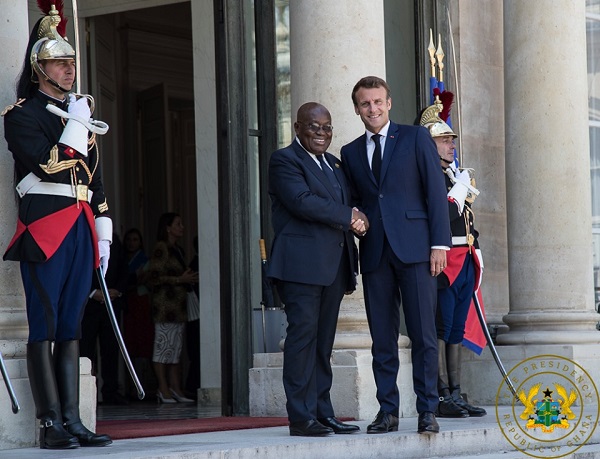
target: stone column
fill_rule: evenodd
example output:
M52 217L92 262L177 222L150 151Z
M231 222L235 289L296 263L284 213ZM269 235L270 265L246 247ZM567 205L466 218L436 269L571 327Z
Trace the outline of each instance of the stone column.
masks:
M24 356L25 348L19 341L27 338L27 325L22 287L18 263L10 262L2 262L0 281L0 349L5 357ZM16 101L15 82L21 70L29 34L26 2L17 2L6 6L5 17L10 18L0 32L0 60L3 64L4 70L0 87L0 110ZM4 137L4 122L0 126L0 192L3 197L0 206L3 217L0 222L0 253L4 252L14 233L16 225L17 211L16 202L14 198L13 178L14 164L12 155L8 150Z
M33 410L24 357L26 352L25 343L27 335L27 324L18 263L10 262L0 262L2 267L0 274L0 347L8 374L14 389L22 411L17 417L10 412L11 403L2 381L0 385L0 405L5 415L0 417L0 430L5 432L0 440L0 450L32 446L35 440L34 432L35 428ZM29 35L26 2L11 2L5 6L3 13L7 20L0 32L0 59L4 67L0 87L0 110L15 102L15 81L21 69ZM4 123L0 121L0 192L3 197L0 201L0 211L3 217L0 221L0 252L4 252L14 232L17 212L14 196L13 179L14 162L4 139Z
M355 114L351 98L351 92L354 85L362 76L375 75L385 78L385 40L383 27L358 27L359 32L348 24L384 24L384 8L382 0L364 0L349 2L320 2L316 0L308 0L300 2L290 2L291 115L294 122L298 107L309 101L319 102L330 110L335 133L329 151L338 156L341 147L364 132L364 127L359 117ZM345 297L340 311L335 349L370 349L371 342L365 315L362 286L359 282L359 290L352 295Z
M382 0L364 0L349 2L320 2L316 0L307 0L300 2L290 2L291 115L294 122L298 107L309 101L319 102L330 110L335 133L329 151L338 156L341 147L364 132L364 127L359 117L355 113L351 98L352 88L362 76L375 75L385 78L385 40L383 27L368 27L367 24L384 24L384 6ZM370 349L371 341L365 315L362 285L359 281L359 290L344 299L339 316L335 349ZM364 27L350 28L348 24L364 24Z
M509 333L500 335L498 341L503 344L571 344L600 342L600 334L594 329L598 318L593 305L589 140L587 110L585 3L560 0L544 3L544 12L540 15L539 4L526 0L504 2L506 155L506 175L510 296L510 313L503 318L510 328Z

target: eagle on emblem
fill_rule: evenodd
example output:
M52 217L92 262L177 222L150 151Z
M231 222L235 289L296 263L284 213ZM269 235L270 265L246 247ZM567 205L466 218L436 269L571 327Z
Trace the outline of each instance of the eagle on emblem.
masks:
M562 385L554 383L556 391L562 399L559 402L561 409L561 414L567 417L570 421L576 417L570 408L570 406L577 400L577 395L575 391L571 390L568 396L567 391Z
M525 408L523 412L520 416L520 418L526 420L536 413L535 412L536 407L532 400L538 393L542 383L538 383L530 388L528 395L526 396L523 390L518 394L518 398Z

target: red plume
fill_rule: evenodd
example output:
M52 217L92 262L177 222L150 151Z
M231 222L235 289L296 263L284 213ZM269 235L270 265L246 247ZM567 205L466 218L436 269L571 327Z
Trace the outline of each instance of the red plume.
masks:
M54 5L59 14L61 21L57 28L57 32L63 37L65 37L66 33L67 18L65 17L63 12L64 8L64 4L63 0L37 0L38 6L44 15L48 15L51 9L51 6Z
M443 106L443 110L439 113L440 118L446 123L450 115L450 110L454 99L454 95L452 92L445 90L439 94L439 96Z

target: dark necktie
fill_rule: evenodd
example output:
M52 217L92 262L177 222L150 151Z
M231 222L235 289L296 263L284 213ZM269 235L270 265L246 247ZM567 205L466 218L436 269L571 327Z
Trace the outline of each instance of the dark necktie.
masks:
M372 171L377 183L379 184L382 160L381 145L379 140L381 136L380 134L374 134L371 138L375 144L375 146L373 154L371 168L372 166Z
M339 201L342 201L342 197L341 188L339 183L335 175L331 169L328 165L323 153L319 155L316 155L320 163L321 168L335 190Z

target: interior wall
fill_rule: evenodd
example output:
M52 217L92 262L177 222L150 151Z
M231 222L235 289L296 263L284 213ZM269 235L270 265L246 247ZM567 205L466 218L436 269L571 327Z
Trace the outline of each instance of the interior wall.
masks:
M190 181L183 180L183 171L179 159L179 139L169 136L166 151L168 158L165 162L167 188L165 192L167 199L157 208L150 208L152 203L145 202L144 195L153 184L145 182L143 175L144 162L153 159L146 157L142 147L144 139L139 138L141 116L138 95L157 85L164 85L168 113L166 131L173 132L169 123L174 119L178 119L177 113L182 110L190 110L193 106L193 56L190 2L126 12L111 15L115 19L122 51L122 60L117 64L122 82L121 91L124 107L123 124L127 133L124 146L124 155L130 157L125 166L123 188L123 196L127 199L122 217L123 230L134 226L141 229L148 251L154 245L156 237L156 222L146 222L144 215L148 210L158 215L164 212L173 211L182 214L185 228L182 244L188 257L193 255L193 238L197 233L197 220L196 203L185 202L185 194L193 194L196 187L195 177ZM179 185L188 182L189 190L181 190ZM188 205L193 205L193 210L188 209Z

